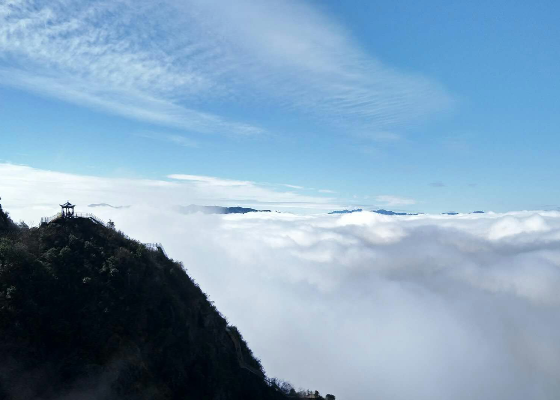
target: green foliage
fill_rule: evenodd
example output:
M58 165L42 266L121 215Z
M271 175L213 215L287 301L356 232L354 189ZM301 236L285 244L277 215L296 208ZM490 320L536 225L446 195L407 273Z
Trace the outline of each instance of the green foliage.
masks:
M0 203L0 234L10 232L8 231L12 231L17 228L16 227L12 220L9 218L9 214L2 209L2 205Z

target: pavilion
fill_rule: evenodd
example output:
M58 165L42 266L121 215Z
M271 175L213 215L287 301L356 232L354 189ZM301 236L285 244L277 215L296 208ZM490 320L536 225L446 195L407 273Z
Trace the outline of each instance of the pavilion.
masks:
M65 204L61 205L62 213L61 213L63 218L72 218L75 216L75 212L74 211L75 205L72 205L68 200Z

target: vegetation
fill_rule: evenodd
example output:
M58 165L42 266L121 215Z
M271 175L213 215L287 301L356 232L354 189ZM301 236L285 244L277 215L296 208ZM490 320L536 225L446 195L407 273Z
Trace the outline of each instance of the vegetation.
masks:
M232 339L226 330L227 322L180 264L169 259L160 251L149 250L143 244L129 239L122 233L85 218L62 219L34 228L14 224L0 206L0 366L0 400L80 398L87 399L284 399L288 396L298 396L289 384L265 377L262 367L236 329L230 327L238 336L244 362L260 374L242 368Z

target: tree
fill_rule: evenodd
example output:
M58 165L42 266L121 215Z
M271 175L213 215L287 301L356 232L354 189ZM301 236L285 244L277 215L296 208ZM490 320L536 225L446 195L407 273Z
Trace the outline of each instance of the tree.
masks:
M286 381L282 381L280 385L280 389L285 395L289 395L292 390L294 390L294 389L290 383Z
M325 398L327 400L336 400L336 397L335 396L331 394L327 394Z
M29 229L29 226L22 220L21 219L18 225L19 228L22 229Z
M4 211L0 203L0 232L4 231L13 230L15 226L9 217L9 213Z

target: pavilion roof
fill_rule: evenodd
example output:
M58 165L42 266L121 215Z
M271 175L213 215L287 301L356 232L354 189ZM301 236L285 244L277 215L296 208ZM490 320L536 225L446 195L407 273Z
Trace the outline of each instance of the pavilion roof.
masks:
M73 205L68 201L64 204L59 206L64 207L66 208L67 206L68 208L75 207L75 205Z

